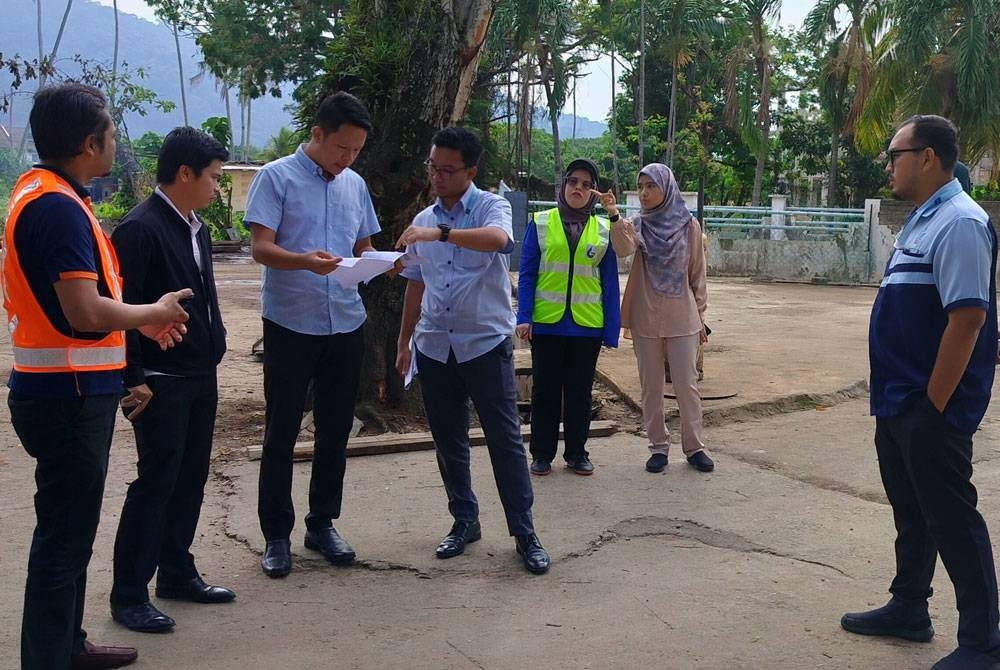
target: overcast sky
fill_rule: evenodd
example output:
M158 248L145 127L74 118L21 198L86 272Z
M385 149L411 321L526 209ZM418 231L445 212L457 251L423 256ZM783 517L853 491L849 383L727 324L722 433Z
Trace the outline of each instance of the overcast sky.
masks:
M611 94L610 59L605 58L592 64L590 68L590 75L581 80L576 96L577 115L597 121L604 121L610 108ZM800 26L807 13L815 4L817 0L782 0L781 24ZM119 10L150 20L156 20L153 13L144 0L118 0ZM111 6L113 0L95 0L100 4ZM572 100L570 100L564 113L572 113Z

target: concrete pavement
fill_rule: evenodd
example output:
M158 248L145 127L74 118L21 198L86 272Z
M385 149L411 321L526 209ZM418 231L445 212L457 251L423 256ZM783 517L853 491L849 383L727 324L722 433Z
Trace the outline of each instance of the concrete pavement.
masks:
M105 508L91 569L85 625L97 642L133 644L141 649L137 668L305 668L555 668L692 669L927 668L955 645L954 596L943 570L938 571L931 611L938 635L929 645L863 638L839 630L841 613L883 604L892 570L892 518L879 484L863 381L867 374L866 330L873 289L709 280L709 322L714 332L706 352L706 384L738 392L732 399L706 402L707 439L719 466L712 474L697 473L677 455L662 476L644 472L645 438L635 433L637 414L619 435L591 441L596 474L586 479L561 468L545 479L534 479L536 526L554 561L550 574L536 578L522 569L508 537L485 449L473 451L473 474L481 505L484 538L454 560L438 561L432 551L450 523L433 453L419 452L350 459L343 514L336 525L355 547L360 561L351 568L334 568L302 546L301 523L292 536L295 570L286 580L268 580L257 565L263 544L256 521L257 464L241 458L224 432L216 440L234 455L216 462L194 551L206 580L235 588L239 597L233 605L207 606L164 601L157 604L179 621L174 634L154 637L125 631L107 616L111 544L134 458L127 426L118 426ZM0 668L15 668L24 560L31 527L31 464L7 426L0 444L0 481L6 542L0 557L0 650ZM248 348L258 332L232 327L240 314L253 317L252 286L240 284L236 270L223 270L222 296L233 350L224 367L234 372L223 396L262 400ZM1000 424L991 411L976 438L976 481L986 519L1000 534ZM628 395L639 396L634 360L627 342L620 350L602 353L600 367L606 378ZM309 464L295 465L296 508L305 511Z

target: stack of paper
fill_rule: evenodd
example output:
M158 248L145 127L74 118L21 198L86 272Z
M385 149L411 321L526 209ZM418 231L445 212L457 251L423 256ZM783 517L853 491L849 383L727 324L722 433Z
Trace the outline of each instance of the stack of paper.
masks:
M341 260L338 266L330 275L345 288L350 288L362 282L366 284L373 278L392 269L398 259L404 267L421 263L423 259L410 252L376 251L364 251L361 257L346 257Z

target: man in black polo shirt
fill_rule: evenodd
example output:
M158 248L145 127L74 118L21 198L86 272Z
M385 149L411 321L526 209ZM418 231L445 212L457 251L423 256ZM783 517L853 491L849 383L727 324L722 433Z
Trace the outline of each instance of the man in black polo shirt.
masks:
M208 206L217 195L227 150L211 136L189 127L180 127L167 134L159 155L156 191L128 214L111 236L122 267L124 300L129 303L147 302L145 296L164 293L164 286L193 287L195 296L185 305L190 316L186 339L168 352L147 344L133 332L128 332L125 383L130 393L122 402L123 411L133 424L138 454L138 477L129 485L114 547L114 582L110 598L113 619L138 632L161 632L172 628L176 622L149 602L148 583L157 571L157 597L205 603L229 602L236 597L231 590L206 584L200 577L190 550L198 522L209 465L218 396L216 369L225 351L225 331L220 313L212 265L209 231L193 212Z

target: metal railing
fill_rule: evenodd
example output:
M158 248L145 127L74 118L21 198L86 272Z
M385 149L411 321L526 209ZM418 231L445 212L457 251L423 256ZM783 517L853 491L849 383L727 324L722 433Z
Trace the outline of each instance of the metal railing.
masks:
M704 223L707 229L718 231L725 237L760 237L763 231L795 231L793 236L802 239L828 239L837 235L851 234L856 227L865 224L865 209L801 207L778 210L762 207L706 206ZM529 213L555 207L556 203L552 201L528 201ZM639 209L619 204L619 209L625 217Z

